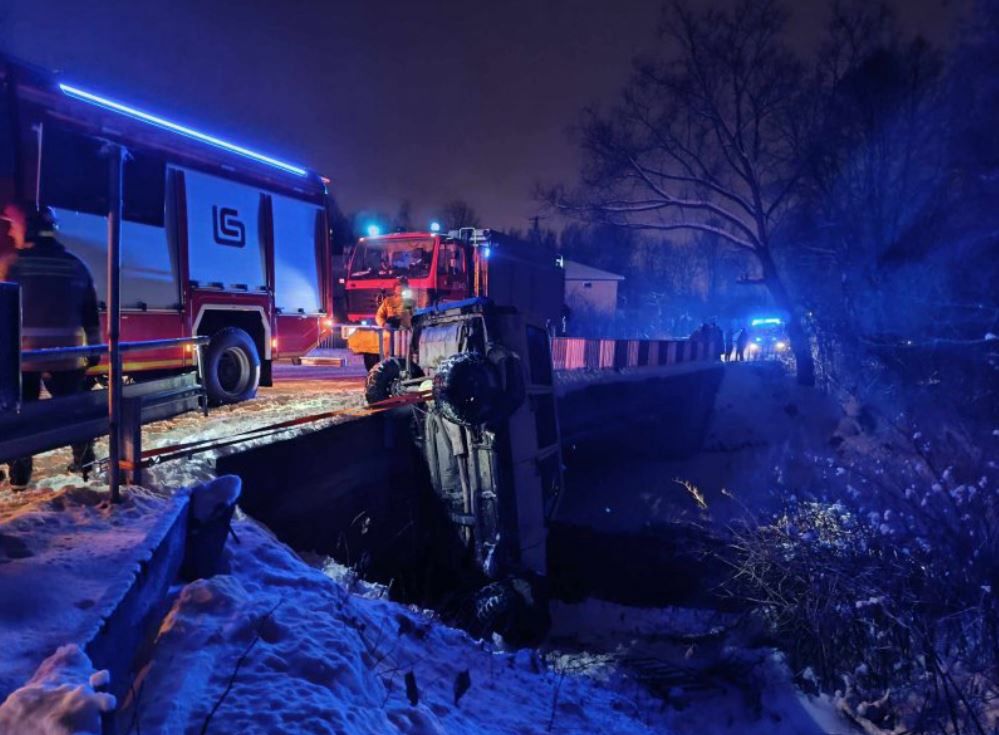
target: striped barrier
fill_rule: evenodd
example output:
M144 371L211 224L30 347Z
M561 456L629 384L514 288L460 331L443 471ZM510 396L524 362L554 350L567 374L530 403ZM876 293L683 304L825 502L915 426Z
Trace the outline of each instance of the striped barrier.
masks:
M594 370L662 366L693 362L717 361L722 350L720 345L711 345L701 340L616 340L557 337L552 339L552 357L555 370L570 370L589 369Z

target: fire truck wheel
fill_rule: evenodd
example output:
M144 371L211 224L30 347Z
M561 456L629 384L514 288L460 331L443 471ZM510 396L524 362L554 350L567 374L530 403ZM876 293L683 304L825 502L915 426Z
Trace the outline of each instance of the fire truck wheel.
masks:
M372 404L399 394L399 381L405 376L406 366L405 359L398 357L390 357L376 364L369 372L366 379L365 396L367 403ZM410 364L411 377L422 377L422 371L416 364Z
M506 401L500 379L494 366L477 352L464 352L449 356L440 363L433 378L433 397L436 408L445 419L463 426L472 427L502 420L507 417Z
M247 400L255 396L260 382L261 368L259 354L253 339L244 330L234 327L227 327L212 335L207 351L204 368L206 388L210 402L215 405L232 404Z

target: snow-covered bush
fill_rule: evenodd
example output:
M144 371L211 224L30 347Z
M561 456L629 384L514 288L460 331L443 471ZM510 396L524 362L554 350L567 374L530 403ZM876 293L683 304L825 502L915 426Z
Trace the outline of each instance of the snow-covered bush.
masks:
M791 502L769 522L743 525L735 531L730 592L754 606L804 679L840 696L844 709L889 732L993 733L999 724L999 611L994 593L999 592L999 496L993 463L981 462L974 470L948 468L922 481L908 481L904 472L889 473L878 466L879 487L861 493L847 481L841 494L826 499Z

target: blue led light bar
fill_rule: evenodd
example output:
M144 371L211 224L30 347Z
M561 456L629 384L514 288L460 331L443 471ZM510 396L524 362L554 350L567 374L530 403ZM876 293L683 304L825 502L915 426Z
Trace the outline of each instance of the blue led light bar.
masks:
M232 152L290 173L302 176L308 175L308 170L215 137L157 116L60 82L59 88L66 95L119 113L227 151Z
M770 325L778 325L782 324L782 320L779 318L756 318L751 321L751 326Z

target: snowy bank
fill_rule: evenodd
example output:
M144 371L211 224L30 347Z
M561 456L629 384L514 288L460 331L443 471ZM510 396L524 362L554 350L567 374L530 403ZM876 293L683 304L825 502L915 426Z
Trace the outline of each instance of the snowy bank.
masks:
M107 683L107 671L95 672L89 658L75 645L67 645L60 648L41 665L33 677L22 687L13 692L0 706L0 733L23 735L101 735L101 716L114 710L117 702L112 695L96 691Z
M186 491L167 498L134 488L127 490L121 505L111 506L106 493L87 488L74 488L25 508L0 525L0 651L4 652L0 674L0 700L31 677L40 664L59 647L70 642L85 647L107 635L107 622L147 568L146 564L181 512L186 512ZM102 639L98 645L108 650Z
M610 673L602 681L545 668L533 652L505 653L416 611L382 599L368 599L349 595L341 585L308 565L256 523L245 521L234 526L240 543L229 543L231 573L186 585L162 626L151 659L133 689L139 693L124 704L126 723L134 716L143 733L198 731L209 718L209 733L281 732L378 733L667 733L660 702Z

